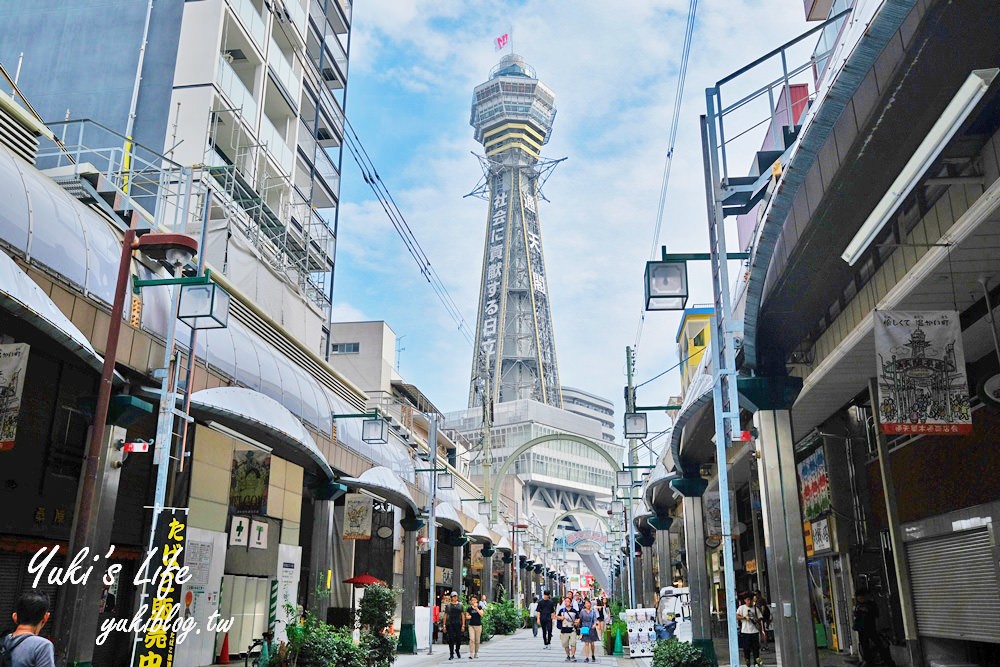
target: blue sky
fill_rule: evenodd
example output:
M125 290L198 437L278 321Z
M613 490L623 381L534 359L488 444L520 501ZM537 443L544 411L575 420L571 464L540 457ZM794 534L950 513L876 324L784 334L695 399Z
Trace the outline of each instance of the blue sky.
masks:
M614 399L620 416L625 375L625 346L634 343L642 302L642 271L651 246L688 0L523 0L519 2L438 0L363 0L355 4L347 114L388 187L469 324L474 330L487 203L463 196L477 184L480 174L469 116L472 88L484 80L501 55L493 50L492 39L510 30L515 48L555 92L558 113L545 156L568 157L549 180L540 210L561 382ZM385 320L402 340L400 372L445 411L466 408L472 350L423 279L349 156L345 153L335 289L335 320ZM659 241L678 253L708 250L698 120L704 109L704 88L811 26L803 20L802 0L701 0L663 228ZM646 319L638 355L637 380L646 380L676 362L675 335L680 316L657 313ZM639 390L640 404L656 404L679 392L678 374L673 372ZM712 300L707 266L691 268L692 304Z

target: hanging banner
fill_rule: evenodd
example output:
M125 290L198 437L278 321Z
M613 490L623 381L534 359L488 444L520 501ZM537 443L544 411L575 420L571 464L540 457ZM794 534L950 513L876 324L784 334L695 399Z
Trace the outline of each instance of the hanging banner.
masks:
M236 450L233 454L229 500L229 514L247 514L266 515L271 455L261 450Z
M174 664L177 634L175 620L180 617L180 600L182 587L174 581L179 571L184 565L184 548L187 517L184 509L173 508L163 510L159 516L154 534L153 546L157 551L149 566L148 576L153 576L154 580L149 590L149 621L141 635L135 654L137 660L135 667L154 665L161 667L170 667Z
M889 434L919 434L966 435L972 432L969 390L958 314L953 311L907 312L897 311L875 311L874 316L874 334L877 358L878 386L878 407L882 432Z
M800 483L802 504L805 519L812 520L828 512L831 508L831 503L824 449L821 447L797 465Z
M363 494L347 494L345 498L344 525L342 536L344 540L370 540L372 535L373 498Z
M0 344L0 451L6 451L14 448L23 385L28 361L30 347L27 343Z

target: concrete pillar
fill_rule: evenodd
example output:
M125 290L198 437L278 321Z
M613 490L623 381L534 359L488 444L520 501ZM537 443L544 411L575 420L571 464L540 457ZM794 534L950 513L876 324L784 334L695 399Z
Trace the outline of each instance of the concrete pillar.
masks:
M453 572L452 576L453 582L452 587L452 591L459 596L459 600L462 601L463 589L463 579L462 574L464 550L464 546L453 546Z
M686 561L692 618L692 636L695 644L706 643L711 647L711 590L707 569L703 515L702 510L702 498L700 494L696 496L684 497L682 502L683 506L686 550Z
M653 564L656 557L656 544L655 540L652 546L642 548L642 568L641 566L643 596L642 597L644 607L654 607L655 603L653 571Z
M787 409L757 411L754 415L754 423L758 431L758 444L760 455L759 471L765 538L765 550L768 572L775 630L775 645L779 664L783 667L816 667L818 663L808 584L807 565L803 533L803 521L800 509L790 415Z
M509 556L503 559L504 569L503 576L504 596L509 599L513 599L515 597L515 593L512 589L512 570L516 565L513 561L509 562L508 561Z
M63 586L58 606L54 611L57 664L71 663L89 667L93 657L95 642L98 632L99 616L95 612L99 605L102 592L102 579L96 573L89 577L86 584ZM102 557L107 553L111 540L111 532L117 502L122 456L117 447L117 442L126 438L126 429L109 422L104 432L99 465L103 468L98 475L98 481L90 480L96 486L89 507L80 507L82 486L88 482L82 479L77 489L77 497L72 529L69 535L75 535L78 519L85 514L93 518L95 544L70 544L68 553L76 555L85 547L89 548L91 554L98 554ZM92 428L85 448L91 447ZM143 536L143 545L149 537ZM9 615L9 610L3 612Z
M483 556L482 589L482 595L484 600L488 602L493 600L493 555L496 551L491 544L485 544L482 552Z
M424 521L408 515L399 523L404 530L403 551L403 570L401 612L401 624L398 651L403 654L416 654L415 615L416 597L418 588L417 561L417 531L424 526Z

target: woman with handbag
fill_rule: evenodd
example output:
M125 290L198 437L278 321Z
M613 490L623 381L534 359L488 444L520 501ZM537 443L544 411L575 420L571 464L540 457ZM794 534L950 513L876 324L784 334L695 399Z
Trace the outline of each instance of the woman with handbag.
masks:
M598 628L597 613L592 609L591 602L588 598L583 604L583 608L580 612L579 622L580 624L580 633L584 648L585 663L592 662L597 663L596 652L596 645L598 638Z

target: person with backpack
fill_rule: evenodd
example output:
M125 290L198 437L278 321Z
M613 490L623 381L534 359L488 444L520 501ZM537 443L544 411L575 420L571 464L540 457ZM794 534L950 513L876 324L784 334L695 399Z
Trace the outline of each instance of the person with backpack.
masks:
M449 646L450 654L449 660L461 657L460 649L466 626L465 619L465 609L459 601L458 593L452 593L451 598L451 602L443 609L442 614L444 621L444 636Z
M747 667L756 667L760 657L760 616L757 607L753 605L753 596L748 592L740 596L742 603L737 610L736 618L739 625L740 645L743 649Z
M53 644L48 639L38 636L50 617L48 596L43 592L32 590L22 594L16 604L12 617L16 626L13 632L0 640L0 667L55 667Z
M754 592L754 605L757 607L761 621L760 625L761 643L761 651L768 651L769 635L772 619L772 615L769 604L766 599L760 591Z
M531 604L529 606L529 615L533 636L537 638L538 632L538 621L537 616L538 600L537 596L533 596Z
M579 618L578 613L573 606L573 598L570 596L566 596L563 602L563 606L557 611L557 626L560 631L560 637L562 646L566 654L566 662L577 662L575 655L577 641L576 628L579 622Z

